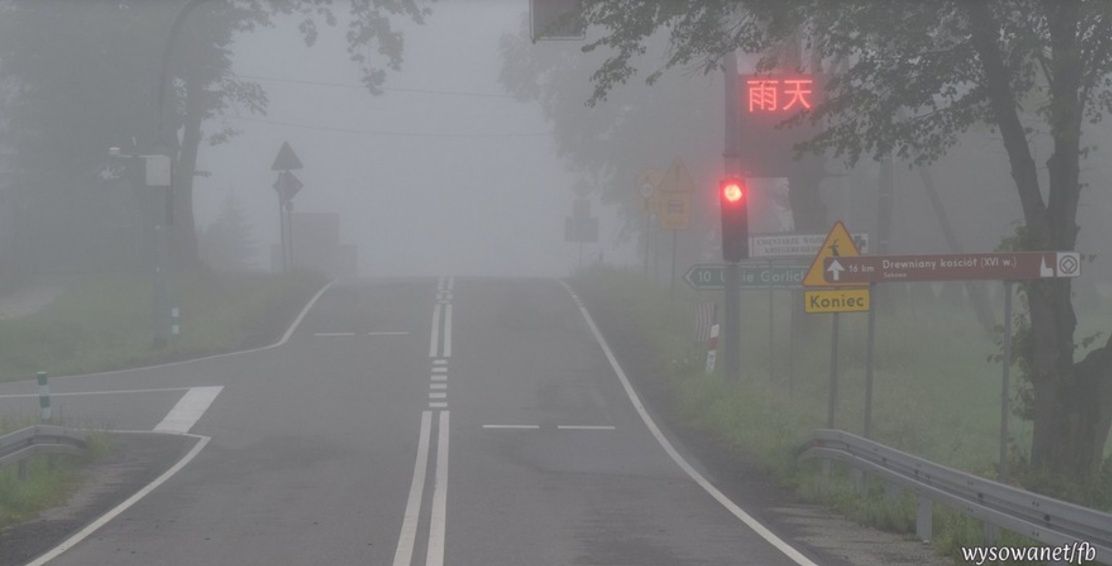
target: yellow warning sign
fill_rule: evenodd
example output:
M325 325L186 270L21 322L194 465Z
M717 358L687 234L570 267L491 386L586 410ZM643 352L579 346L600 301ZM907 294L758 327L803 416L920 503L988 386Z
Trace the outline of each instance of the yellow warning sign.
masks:
M663 229L668 230L687 230L690 219L691 193L669 192L667 193L659 193L657 214Z
M860 286L860 283L836 283L828 282L824 276L824 260L833 257L856 257L860 255L853 238L841 221L837 221L829 231L802 282L803 287L821 287ZM813 311L817 312L845 312L843 311Z
M654 196L656 213L663 229L668 230L682 230L687 228L690 222L692 196L695 190L694 184L682 160L676 158L657 184Z
M869 288L848 288L844 289L809 290L804 292L804 305L806 313L829 313L864 312L870 310L871 294Z
M676 158L662 177L657 184L657 190L666 193L694 193L696 189L694 184L682 159Z

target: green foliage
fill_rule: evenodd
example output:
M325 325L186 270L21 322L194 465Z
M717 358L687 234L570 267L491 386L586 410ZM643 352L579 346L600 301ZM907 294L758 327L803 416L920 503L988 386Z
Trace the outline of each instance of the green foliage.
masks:
M53 463L46 455L33 457L25 462L27 478L21 481L18 477L18 466L13 464L0 469L0 529L33 518L44 510L63 503L81 483L81 467L106 455L112 449L110 438L102 432L92 432L87 437L88 449L82 456L54 456ZM32 424L32 422L0 418L0 435Z

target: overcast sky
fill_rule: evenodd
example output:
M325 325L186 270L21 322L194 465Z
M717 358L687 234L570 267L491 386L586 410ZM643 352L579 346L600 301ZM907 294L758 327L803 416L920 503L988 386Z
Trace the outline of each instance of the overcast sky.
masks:
M227 191L232 190L248 210L258 240L266 245L277 241L277 199L271 187L276 175L269 168L282 141L289 140L306 167L297 173L306 186L294 201L296 211L340 211L344 239L360 247L360 267L363 276L449 273L499 275L564 275L575 260L575 248L563 242L563 218L570 212L572 179L557 156L539 107L507 97L497 81L500 63L497 45L502 34L517 32L528 10L528 0L498 0L487 2L436 2L425 25L403 24L406 39L404 70L389 75L385 88L479 93L487 96L393 91L375 97L358 86L359 72L347 57L343 23L335 28L322 27L317 45L307 49L292 19L239 38L235 46L235 73L257 79L271 97L268 116L228 120L243 133L224 145L203 148L199 168L213 174L197 181L196 202L199 223L203 226L215 216ZM271 79L289 79L322 84L301 84ZM604 251L616 254L604 239ZM380 133L352 133L346 129Z

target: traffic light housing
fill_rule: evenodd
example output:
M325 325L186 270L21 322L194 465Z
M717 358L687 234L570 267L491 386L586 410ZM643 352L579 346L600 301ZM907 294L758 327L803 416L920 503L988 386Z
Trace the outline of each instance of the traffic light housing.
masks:
M743 179L731 177L722 180L719 185L719 200L721 212L722 242L723 257L726 261L735 262L749 258L748 210L749 190Z

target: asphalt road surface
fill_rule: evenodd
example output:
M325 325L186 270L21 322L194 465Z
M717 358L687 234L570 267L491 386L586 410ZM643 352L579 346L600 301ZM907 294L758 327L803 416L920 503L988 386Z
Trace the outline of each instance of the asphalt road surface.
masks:
M713 488L655 428L573 295L559 281L442 278L337 284L322 294L282 346L170 366L51 381L57 409L68 419L112 428L196 434L208 440L164 482L48 563L55 565L184 565L365 564L393 566L810 564L806 557L765 529ZM31 382L0 386L0 410L33 406Z

